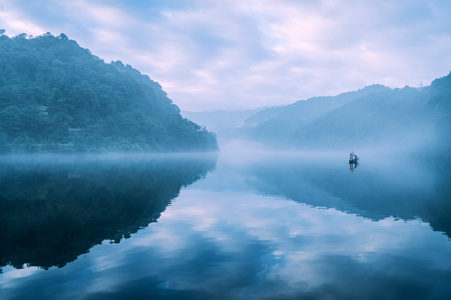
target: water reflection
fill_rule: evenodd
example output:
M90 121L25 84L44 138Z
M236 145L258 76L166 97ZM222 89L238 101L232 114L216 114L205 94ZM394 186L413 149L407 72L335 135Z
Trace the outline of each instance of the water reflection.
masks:
M116 243L158 219L172 199L178 195L181 188L205 176L215 165L215 159L193 155L184 156L145 155L139 156L118 155L114 156L65 156L43 155L2 157L0 163L0 266L11 265L19 269L24 265L48 268L52 266L63 266L89 250L92 246L106 239Z
M394 164L366 161L358 172L350 173L346 161L305 159L283 155L263 157L219 159L215 171L182 190L175 201L160 214L158 221L116 244L103 243L95 246L86 254L62 268L15 270L8 266L0 277L1 296L14 298L77 299L447 299L451 293L451 243L445 235L431 229L447 231L443 222L433 223L440 216L449 215L444 197L448 194L446 170L437 166L424 169L422 164L404 164L397 168L386 168Z
M349 168L351 172L355 172L354 171L359 165L359 163L357 162L352 162L350 163L349 164Z
M350 154L349 163L349 167L351 172L355 172L353 171L358 167L359 163L359 158L355 153L354 155L354 151L353 150Z
M428 162L428 163L417 162L409 159L396 159L396 161L369 161L355 174L346 171L343 163L337 159L324 162L316 160L295 160L278 157L248 166L243 172L247 172L249 178L255 178L250 183L258 190L269 194L283 196L298 202L320 207L334 208L346 212L360 215L375 220L393 217L408 220L419 218L430 223L435 230L444 232L451 237L451 221L448 217L451 213L451 204L448 200L451 193L451 186L448 181L451 176L451 168L445 164Z
M6 272L3 286L5 295L25 298L31 294L47 299L300 299L446 299L451 291L451 249L449 241L439 234L432 232L427 224L416 221L401 222L391 218L376 222L332 209L320 209L288 200L247 192L226 193L199 189L195 184L184 191L157 222L117 245L99 245L91 249L90 253L62 269L33 270L19 279ZM84 287L75 291L74 286Z

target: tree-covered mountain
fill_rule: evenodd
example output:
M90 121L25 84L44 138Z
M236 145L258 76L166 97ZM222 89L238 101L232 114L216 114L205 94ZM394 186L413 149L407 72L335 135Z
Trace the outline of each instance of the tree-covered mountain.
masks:
M415 88L407 87L400 89L392 89L379 85L373 85L356 91L345 93L332 97L317 97L299 101L289 105L258 110L236 127L233 133L229 132L228 137L244 138L263 143L275 148L315 149L330 150L334 149L378 148L395 150L412 151L418 153L437 153L447 155L451 147L451 139L449 134L451 130L451 73L445 77L434 80L431 85L423 88ZM196 115L192 119L201 123L207 118ZM235 113L229 112L230 117ZM209 124L203 124L210 128ZM208 111L207 115L213 114Z
M62 34L56 37L49 33L33 38L23 34L10 38L0 32L0 151L7 152L52 151L145 151L149 152L172 151L198 151L217 150L216 136L196 124L182 117L178 108L167 96L160 85L131 67L119 61L106 63Z

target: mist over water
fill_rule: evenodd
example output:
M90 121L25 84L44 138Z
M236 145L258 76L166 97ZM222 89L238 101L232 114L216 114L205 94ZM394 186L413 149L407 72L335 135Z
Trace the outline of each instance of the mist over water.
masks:
M354 151L360 156L360 164L351 171L348 163L349 151L272 151L253 143L234 142L220 146L223 151L214 155L113 155L63 156L41 155L1 158L0 189L2 212L2 272L0 276L1 295L7 299L33 296L49 299L149 298L162 299L291 299L303 298L362 299L446 299L450 292L451 268L451 232L449 194L449 169L442 165L419 161L407 156L402 158Z

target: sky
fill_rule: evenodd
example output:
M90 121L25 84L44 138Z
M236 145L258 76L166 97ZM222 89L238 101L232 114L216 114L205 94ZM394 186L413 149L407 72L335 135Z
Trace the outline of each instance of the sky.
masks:
M36 36L49 32L56 36L62 33L108 63L117 60L130 65L160 84L175 104L185 111L237 110L288 104L315 96L326 96L359 89L372 84L381 84L394 88L428 86L434 79L450 74L451 68L451 1L445 0L360 0L117 0L0 0L0 25L10 37L23 33Z

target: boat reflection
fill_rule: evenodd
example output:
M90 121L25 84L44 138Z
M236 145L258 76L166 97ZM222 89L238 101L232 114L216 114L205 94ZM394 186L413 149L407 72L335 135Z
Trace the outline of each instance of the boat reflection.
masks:
M359 163L357 162L353 163L349 163L350 171L353 172L354 172L354 171L359 165Z
M355 152L353 150L350 154L349 162L350 170L352 173L356 169L359 164L358 161L359 161L359 157L353 153Z

